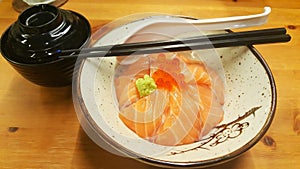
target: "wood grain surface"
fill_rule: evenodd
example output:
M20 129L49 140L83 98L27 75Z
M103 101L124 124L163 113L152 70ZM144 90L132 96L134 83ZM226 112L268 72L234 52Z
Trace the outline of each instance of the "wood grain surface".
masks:
M285 168L294 169L299 168L300 154L300 46L300 0L294 0L187 0L183 1L175 0L149 0L145 1L129 0L70 0L60 8L74 10L85 16L90 22L94 30L111 21L121 17L136 13L151 12L185 15L198 18L208 18L261 13L264 6L272 6L272 12L267 24L251 28L239 29L246 30L263 28L286 27L292 38L291 42L283 44L262 45L256 46L259 52L263 55L271 69L275 78L278 95L276 114L272 124L264 137L251 149L239 157L229 162L211 168L218 169L228 168L235 169L280 169ZM103 150L91 141L80 126L73 106L71 90L71 86L60 88L47 88L34 85L23 78L6 62L4 58L0 57L0 169L43 168L79 168L88 169L101 168L105 169L116 168L155 168L132 159L116 156ZM0 0L0 30L1 34L16 20L19 14L12 7L12 0Z

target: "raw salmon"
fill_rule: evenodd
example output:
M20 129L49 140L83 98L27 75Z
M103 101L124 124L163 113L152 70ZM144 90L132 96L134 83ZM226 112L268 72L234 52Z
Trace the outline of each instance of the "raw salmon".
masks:
M162 121L162 117L166 106L168 102L168 94L166 91L162 90L156 90L156 91L147 96L140 99L134 103L121 110L119 114L120 117L123 121L125 125L135 132L141 137L146 138L152 137L155 133L157 129L160 125ZM161 101L156 101L159 100Z
M182 140L187 136L194 126L195 123L198 123L196 118L199 111L200 111L199 102L195 102L194 94L190 92L194 90L187 90L184 92L178 89L171 92L170 93L169 112L167 112L165 120L162 125L159 129L157 135L153 138L153 142L158 144L170 146L182 144Z
M137 90L135 86L134 80L132 78L124 76L119 76L121 77L116 78L114 83L115 85L115 90L118 102L119 108L121 110L135 102L139 100L139 95Z
M139 59L131 60L130 64L121 65L116 72L115 83L116 95L119 105L120 110L119 117L127 127L141 137L155 143L167 146L171 146L192 143L198 141L223 119L224 90L223 82L213 70L209 70L201 61L191 60L185 56L187 53L183 55L179 53L168 53L166 54L153 54ZM158 87L154 92L149 95L144 97L140 97L134 83L137 78L142 77L146 74L150 75L155 81Z

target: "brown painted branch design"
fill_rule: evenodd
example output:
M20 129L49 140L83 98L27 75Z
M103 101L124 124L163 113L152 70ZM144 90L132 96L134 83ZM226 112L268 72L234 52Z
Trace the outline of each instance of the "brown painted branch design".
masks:
M210 147L213 147L230 139L232 139L237 137L241 135L244 129L245 129L250 125L249 122L245 122L241 123L240 121L250 116L251 115L255 116L255 112L262 106L258 106L260 107L255 107L246 112L244 115L240 116L235 120L226 124L223 124L215 127L215 132L211 134L208 138L203 139L199 142L200 144L196 147L185 150L179 151L172 151L170 155L182 154L183 153L199 149L204 149L209 150Z

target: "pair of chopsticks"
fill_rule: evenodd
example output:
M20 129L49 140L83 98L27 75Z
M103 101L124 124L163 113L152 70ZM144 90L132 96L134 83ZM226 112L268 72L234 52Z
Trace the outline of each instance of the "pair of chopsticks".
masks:
M56 55L60 58L88 57L100 57L119 56L123 56L135 54L146 54L168 52L174 52L190 50L196 50L213 48L217 48L239 46L244 46L262 44L274 43L287 42L291 40L291 36L288 34L286 34L286 28L275 28L271 29L266 29L249 31L224 33L220 34L206 35L199 36L182 39L173 40L153 41L142 42L123 44L111 45L79 49L61 50L56 51Z

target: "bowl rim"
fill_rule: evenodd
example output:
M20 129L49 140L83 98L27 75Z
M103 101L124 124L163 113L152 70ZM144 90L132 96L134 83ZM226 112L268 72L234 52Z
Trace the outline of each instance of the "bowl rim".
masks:
M274 118L277 104L277 91L275 81L271 70L266 61L263 57L253 45L249 45L245 47L247 47L251 52L258 60L261 65L266 72L269 82L270 80L271 98L271 103L270 110L268 113L268 117L262 128L255 137L252 138L248 143L234 151L229 154L224 155L210 159L206 160L190 162L178 162L162 160L156 159L139 154L136 153L131 150L126 148L118 143L117 143L104 132L96 123L89 114L85 105L84 100L82 96L80 83L81 79L80 75L82 71L84 64L87 59L80 60L78 67L77 74L73 80L73 94L77 94L76 101L75 99L74 103L78 103L81 110L88 122L90 127L100 135L115 149L122 154L127 155L131 157L135 157L136 160L149 164L161 167L208 167L213 166L227 162L233 159L238 157L251 148L257 143L258 143L268 130ZM228 32L233 32L230 30L224 30ZM130 22L126 24L133 23ZM133 21L134 22L140 19Z
M6 41L8 37L7 37L10 30L14 23L8 27L4 32L1 37L0 42L0 52L3 57L9 62L17 65L34 67L46 65L48 65L65 60L67 59L60 58L48 62L36 63L25 63L16 61L12 59L6 55L6 51L5 49L8 44L4 42ZM80 48L82 48L89 44L91 39L92 29L91 31L91 26L87 19L82 15L78 13L73 11L68 11L79 17L85 24L86 28L88 28L86 38L86 40L82 43Z

